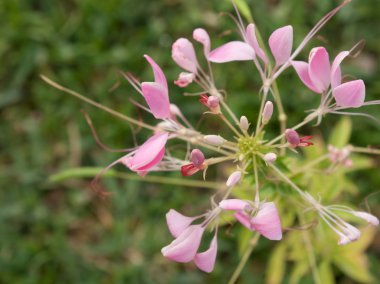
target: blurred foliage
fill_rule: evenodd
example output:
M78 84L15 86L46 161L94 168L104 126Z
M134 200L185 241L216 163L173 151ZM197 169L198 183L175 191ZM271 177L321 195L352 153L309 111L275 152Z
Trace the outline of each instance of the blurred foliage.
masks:
M169 81L174 80L180 70L170 59L170 45L179 36L191 37L192 29L202 26L208 30L215 46L237 36L234 23L219 12L233 12L230 1L172 0L152 1L113 0L103 1L81 0L5 0L0 2L0 103L1 121L0 144L0 283L221 283L230 276L239 260L237 236L245 233L237 225L220 234L218 259L215 271L209 275L197 271L193 266L170 263L161 256L160 249L171 240L163 218L170 207L192 215L207 208L212 190L174 186L163 186L113 178L104 180L105 187L113 193L107 200L100 199L89 190L89 180L75 179L54 183L47 177L62 170L83 166L103 166L116 159L118 155L105 152L97 147L80 112L84 108L93 119L95 126L105 143L116 148L126 148L134 143L132 138L138 131L111 117L51 88L40 80L39 74L44 74L108 106L130 115L141 115L128 100L139 96L119 76L118 70L130 71L142 78L150 78L151 72L141 55L148 53L164 68ZM334 55L340 50L348 49L362 38L367 44L360 57L344 62L344 72L365 79L368 99L379 98L380 84L378 79L380 47L380 3L376 0L355 0L334 18L300 56L306 58L310 47L323 44ZM296 0L270 1L248 0L247 4L265 40L277 26L292 24L295 31L295 42L299 43L312 25L339 2L328 0ZM229 101L234 110L254 121L259 87L258 76L248 63L232 63L214 68L218 86L229 91ZM331 283L333 275L339 283L351 283L343 273L358 281L367 282L369 275L362 271L362 253L370 243L370 239L365 239L343 251L334 251L335 246L326 246L324 227L319 225L318 234L312 236L319 245L318 253L324 253L332 257L317 264L324 283ZM282 272L287 271L283 264L286 254L303 235L297 231L286 235L286 241L273 251L274 256L269 257L268 250L275 245L262 239L239 279L241 283L264 283L264 274L269 265L268 283L278 283ZM319 98L304 88L293 72L287 71L278 82L291 125L298 120ZM358 204L380 187L379 162L376 158L375 167L348 174L356 183L354 203ZM355 118L351 142L361 146L380 144L379 126L365 118ZM292 275L285 278L285 283L293 283L298 277L302 283L312 283L312 276L302 253L295 251L291 256ZM202 110L192 97L182 97L179 88L171 87L171 99L179 104L191 121L196 122ZM374 279L380 279L380 243L378 239L370 246L368 265ZM323 123L318 134L326 139L338 117L329 116ZM378 195L371 195L369 200L375 214L379 216ZM210 120L202 124L203 128L218 130L218 121ZM221 178L228 169L221 169L213 175ZM339 255L348 254L349 262L342 262ZM378 106L367 110L378 117ZM145 133L138 133L138 142L143 141ZM118 81L121 87L109 91ZM354 188L351 183L346 180L347 188Z

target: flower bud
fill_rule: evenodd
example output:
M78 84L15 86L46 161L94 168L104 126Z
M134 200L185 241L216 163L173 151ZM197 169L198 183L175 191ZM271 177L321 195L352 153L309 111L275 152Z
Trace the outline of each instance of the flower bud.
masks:
M275 153L270 152L270 153L265 154L263 159L264 159L265 162L269 164L273 163L275 160L276 162L277 156Z
M204 136L204 141L208 143L209 144L216 146L220 146L223 145L224 141L224 140L221 136L217 135L208 135Z
M205 160L204 154L198 149L193 149L190 155L190 160L193 165L198 168L202 166Z
M186 72L181 72L179 75L178 79L175 82L174 80L174 84L175 84L180 87L185 87L192 83L195 78L195 74Z
M249 129L249 125L250 125L246 116L241 116L240 121L240 128L245 131L247 131Z
M262 115L262 124L267 124L271 118L273 113L273 103L271 101L267 101L265 104Z
M285 137L287 141L291 146L296 147L300 142L300 138L298 134L295 130L291 129L287 129L285 132Z
M191 42L187 39L183 38L180 38L173 44L172 49L172 58L179 66L185 70L195 74L197 74L197 68L198 64L194 48Z
M170 104L169 108L170 110L171 115L175 117L178 116L182 115L181 114L181 112L179 108L174 104Z
M241 171L236 171L232 173L229 177L226 183L226 184L228 187L232 187L236 185L240 180L242 175Z
M217 97L212 95L208 97L207 104L208 105L210 109L214 109L219 108L220 99Z

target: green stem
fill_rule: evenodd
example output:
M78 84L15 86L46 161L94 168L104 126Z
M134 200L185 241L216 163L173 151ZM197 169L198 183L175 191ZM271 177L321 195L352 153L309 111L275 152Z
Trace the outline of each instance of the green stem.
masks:
M380 149L375 149L363 147L357 147L351 146L350 149L354 152L358 153L371 154L380 155Z
M139 176L133 173L123 173L115 171L111 169L104 173L102 177L113 177L125 179L130 180L140 181L170 185L175 185L193 187L207 188L214 189L219 189L225 186L219 183L214 182L210 182L198 180L187 180L183 178L176 178L156 176L148 175L144 177ZM82 167L80 168L73 168L66 170L60 172L49 177L50 182L59 182L70 179L77 178L92 178L96 176L103 168L91 167Z
M231 277L228 283L229 284L235 284L240 275L248 260L250 256L257 244L260 236L261 235L257 233L251 240L249 245L241 259L237 267Z

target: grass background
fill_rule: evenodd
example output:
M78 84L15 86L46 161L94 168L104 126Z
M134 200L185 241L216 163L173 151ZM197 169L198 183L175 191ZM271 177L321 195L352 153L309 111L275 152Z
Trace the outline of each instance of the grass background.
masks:
M98 148L80 111L84 109L90 114L103 141L114 148L125 148L133 144L131 128L123 122L49 87L38 76L44 74L102 103L128 115L141 115L129 102L130 97L138 98L138 94L119 77L118 70L131 71L142 79L151 78L151 70L142 57L145 53L151 55L164 69L169 81L173 81L181 70L170 60L171 45L176 38L183 36L190 38L194 27L204 27L210 32L214 47L232 38L237 38L233 22L227 17L220 16L220 12L232 12L230 1L172 0L153 1L111 0L106 1L78 0L61 1L55 0L6 0L0 2L0 118L0 283L222 283L231 274L238 262L233 229L220 234L220 249L215 272L209 275L197 271L193 266L170 263L162 257L159 250L171 240L165 225L164 214L171 208L195 214L208 207L211 190L150 184L116 179L107 179L104 183L113 194L104 201L90 193L88 179L74 179L59 183L49 182L49 176L62 170L80 166L104 166L117 158L118 154L108 153ZM359 58L347 61L344 66L344 72L365 79L368 99L379 99L380 85L379 75L380 37L380 2L376 0L354 0L329 23L300 57L306 58L310 47L317 45L325 45L333 57L339 50L349 49L360 39L366 40L366 46ZM286 24L294 25L295 42L299 43L314 23L339 2L330 0L308 1L295 0L271 1L249 0L248 3L263 37L267 39L273 29ZM239 114L246 114L252 121L256 116L259 83L257 73L246 63L232 63L214 67L218 87L228 90L231 107ZM305 109L311 108L318 98L304 88L293 72L287 71L279 81L291 125L301 118ZM367 119L355 118L352 142L363 147L368 144L380 146L379 126ZM242 275L241 283L262 283L269 243L265 243L257 249ZM353 176L362 190L359 200L380 189L379 167ZM201 111L194 98L184 98L179 88L171 86L171 100L179 105L192 122L197 122ZM371 269L380 279L379 268L380 242L378 238L370 250ZM328 117L319 130L324 135L328 134L329 126L337 121L337 117ZM205 121L205 128L218 129L217 121ZM379 117L379 107L368 108L368 112ZM142 132L137 136L140 144L148 133ZM120 80L120 87L110 93L110 88ZM339 283L351 283L345 278L338 275ZM303 283L311 283L311 279L306 278ZM231 34L221 35L230 30Z

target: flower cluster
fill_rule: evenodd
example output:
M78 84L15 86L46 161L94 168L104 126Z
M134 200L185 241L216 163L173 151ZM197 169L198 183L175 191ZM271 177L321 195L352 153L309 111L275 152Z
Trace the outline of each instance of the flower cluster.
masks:
M346 1L323 17L298 46L293 48L293 26L285 26L277 29L269 36L268 44L271 55L265 52L266 48L258 40L258 32L254 24L244 25L239 14L236 22L242 39L228 42L212 50L210 35L202 28L194 29L193 39L202 45L204 60L202 65L197 57L193 43L185 38L180 38L172 44L172 59L183 70L174 84L182 88L194 83L199 86L200 92L195 94L202 108L207 107L206 112L219 118L233 134L229 139L223 132L223 137L217 133L202 134L190 124L178 106L170 103L168 83L163 71L151 57L144 55L153 70L154 82L140 82L129 74L125 74L125 78L142 96L147 106L138 105L143 109L152 114L158 121L156 125L149 125L129 117L124 116L127 121L152 131L152 136L139 146L109 165L97 176L96 181L104 171L117 164L122 164L132 171L142 176L153 171L179 171L185 178L201 171L206 178L206 171L210 166L227 162L236 167L227 179L225 185L212 201L210 211L195 217L188 217L172 209L166 215L167 224L174 240L162 249L163 256L171 260L184 263L193 261L198 268L206 272L213 270L217 254L217 237L220 215L232 212L235 219L248 230L256 232L269 240L280 241L283 237L283 230L280 217L274 201L265 201L260 196L262 172L270 172L283 182L296 191L307 206L315 210L321 218L339 237L338 244L343 245L359 239L361 233L358 229L344 220L336 212L348 213L375 226L379 224L378 219L369 213L358 211L339 205L323 206L310 194L301 188L276 166L277 159L286 155L286 149L296 152L301 148L313 146L312 135L300 136L297 130L316 119L318 125L326 114L345 114L342 110L380 103L376 101L365 102L365 86L363 80L343 81L341 67L343 60L350 56L350 51L341 51L330 64L329 54L324 47L315 47L311 49L308 62L294 60L324 24L350 1ZM213 63L226 63L232 61L252 61L262 81L261 96L261 105L254 130L246 116L239 117L229 108L224 91L217 89L211 68ZM293 67L296 73L307 88L320 95L321 99L318 107L297 125L287 128L285 116L279 95L272 86L274 81L289 67ZM329 145L327 158L332 167L340 166L349 167L353 164L349 154L362 149L350 146L340 149ZM253 196L251 200L232 198L235 188L250 174L255 182L252 188ZM280 119L280 133L270 141L265 135L264 129L271 119L276 106ZM167 152L167 143L172 140L184 141L188 146L189 150L184 158L174 157ZM198 252L206 228L215 232L208 249L203 252ZM274 101L269 100L270 95Z

